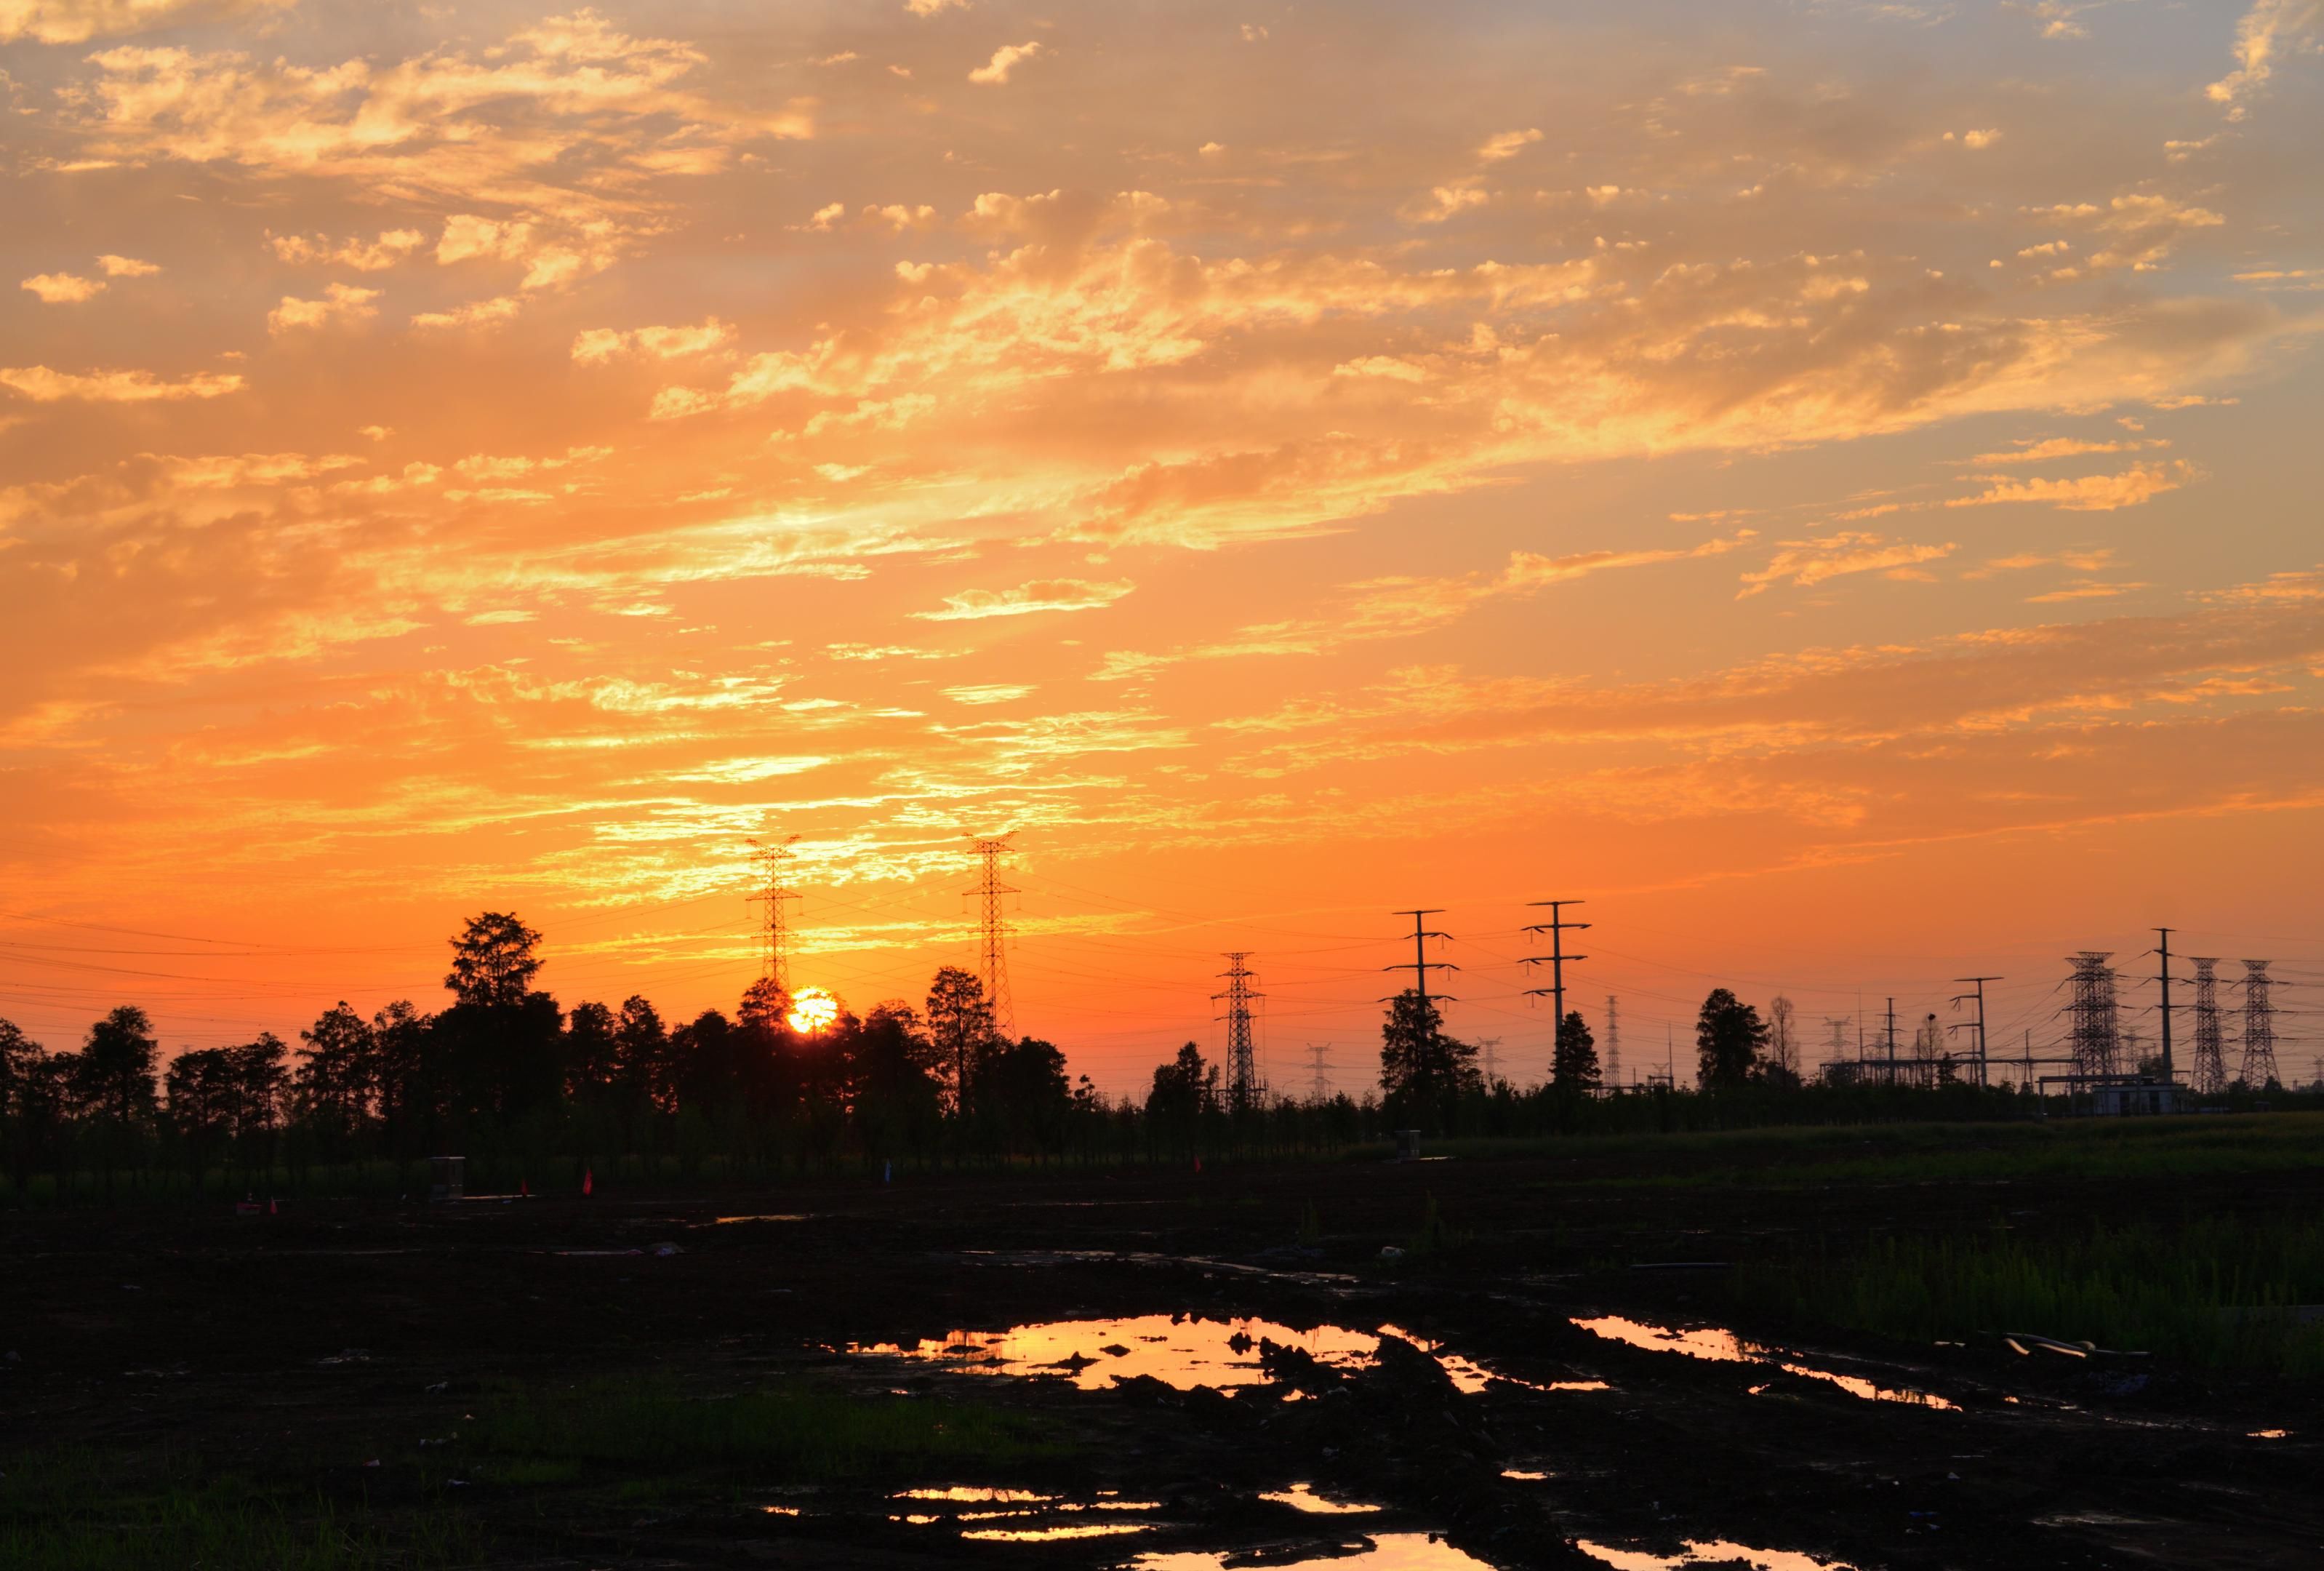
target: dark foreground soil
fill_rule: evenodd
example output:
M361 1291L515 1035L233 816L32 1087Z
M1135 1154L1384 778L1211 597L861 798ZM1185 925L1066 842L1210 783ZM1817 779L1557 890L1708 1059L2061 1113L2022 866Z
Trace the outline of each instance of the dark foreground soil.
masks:
M1691 1541L1781 1550L1862 1567L2324 1566L2324 1399L2313 1384L2217 1378L2153 1360L2024 1356L1967 1326L1959 1347L1822 1338L1769 1361L1711 1363L1621 1345L1576 1326L1575 1318L1617 1314L1663 1326L1733 1324L1720 1306L1717 1262L1748 1260L1773 1236L2021 1218L2123 1220L2155 1205L2315 1208L2315 1178L2172 1182L2167 1197L2118 1182L1775 1188L1594 1185L1571 1164L1531 1159L1114 1174L914 1176L669 1197L629 1194L429 1206L308 1203L256 1219L161 1212L0 1217L0 1455L165 1456L380 1512L452 1499L489 1564L540 1566L1115 1566L1164 1551L1229 1552L1236 1564L1283 1564L1420 1532L1499 1566L1608 1565L1573 1544L1677 1557ZM975 1476L890 1478L802 1492L639 1465L640 1481L497 1482L462 1435L494 1390L645 1371L709 1396L807 1380L890 1402L967 1395L1024 1415L1047 1455ZM1464 1396L1434 1360L1391 1337L1376 1366L1350 1373L1278 1357L1275 1382L1227 1396L1137 1381L1087 1391L1065 1380L980 1377L845 1351L1029 1322L1158 1313L1406 1331L1512 1377ZM1009 1486L1075 1502L1152 1501L1139 1534L1027 1542L967 1539L962 1505L900 1506L895 1490L964 1483ZM1383 1509L1360 1517L1313 1516L1258 1497L1296 1483ZM1944 1396L1950 1409L1868 1400L1784 1363ZM1609 1390L1535 1390L1595 1380Z

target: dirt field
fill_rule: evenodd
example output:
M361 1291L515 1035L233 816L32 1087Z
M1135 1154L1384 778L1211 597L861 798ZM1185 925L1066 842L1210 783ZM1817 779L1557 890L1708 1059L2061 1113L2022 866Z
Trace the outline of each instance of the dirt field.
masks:
M1757 1350L1720 1308L1719 1270L1788 1233L1837 1237L2011 1215L2027 1226L2135 1217L2144 1206L2316 1208L2313 1173L2156 1181L1781 1186L1741 1175L1707 1187L1609 1182L1604 1163L1467 1159L1163 1172L915 1176L671 1197L631 1194L389 1207L314 1202L263 1218L148 1213L0 1215L9 1305L0 1333L0 1502L21 1529L41 1507L8 1494L42 1458L87 1454L113 1467L231 1476L264 1494L364 1514L390 1545L372 1564L421 1563L394 1547L401 1523L455 1520L466 1535L448 1559L549 1567L983 1564L1008 1566L1290 1564L1337 1556L1379 1568L1748 1563L1782 1568L2324 1565L2324 1399L2311 1382L2210 1378L2160 1360L2017 1354L1977 1326L1950 1347L1825 1338ZM999 1412L1028 1448L920 1472L890 1465L805 1485L780 1468L653 1454L521 1467L486 1437L507 1394L632 1375L688 1401L772 1389L841 1390L865 1404L965 1404ZM1031 1326L1157 1316L1180 1326L1074 1329L928 1359L862 1351ZM1173 1363L1175 1344L1214 1348L1251 1317L1299 1335L1258 1327L1229 1367ZM1651 1328L1731 1328L1746 1341L1707 1335L1677 1352ZM1011 1492L995 1499L897 1498L957 1485Z

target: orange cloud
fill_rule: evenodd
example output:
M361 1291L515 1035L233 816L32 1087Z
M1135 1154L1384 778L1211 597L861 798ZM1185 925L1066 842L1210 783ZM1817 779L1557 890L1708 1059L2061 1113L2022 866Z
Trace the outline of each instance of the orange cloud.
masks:
M973 620L1049 612L1065 612L1104 608L1132 592L1134 586L1127 581L1099 582L1065 578L1033 581L1016 587L1000 590L971 589L945 596L945 609L911 613L917 618L932 621Z
M1015 67L1024 61L1039 57L1047 51L1040 41L1029 41L1022 44L1006 45L995 50L986 64L968 72L968 80L982 85L1000 85L1008 82Z
M21 288L34 294L46 304L86 302L108 287L105 282L65 273L49 273L25 278L21 284Z
M1950 509L2012 503L2046 503L2068 512L2111 511L2138 505L2204 477L2199 467L2183 459L2163 464L2140 464L2120 473L2065 479L1987 477L1994 483L1978 495L1950 499L1943 504Z
M115 36L193 22L210 22L295 5L299 0L8 0L0 5L0 43L24 37L48 44L80 43L98 36Z
M366 319L378 313L374 302L380 296L381 291L332 282L320 299L301 299L286 295L268 317L269 331L275 334L304 328L312 328Z
M80 374L59 373L43 365L27 367L0 367L0 384L37 402L79 401L100 402L134 402L213 398L242 390L245 384L240 374L198 373L176 382L165 381L151 372L138 369Z

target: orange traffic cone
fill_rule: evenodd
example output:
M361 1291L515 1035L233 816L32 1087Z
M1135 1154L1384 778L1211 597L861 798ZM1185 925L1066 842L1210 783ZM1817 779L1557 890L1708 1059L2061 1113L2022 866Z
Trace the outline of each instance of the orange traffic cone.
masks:
M592 1195L594 1188L594 1169L585 1168L585 1174L581 1192L586 1197Z

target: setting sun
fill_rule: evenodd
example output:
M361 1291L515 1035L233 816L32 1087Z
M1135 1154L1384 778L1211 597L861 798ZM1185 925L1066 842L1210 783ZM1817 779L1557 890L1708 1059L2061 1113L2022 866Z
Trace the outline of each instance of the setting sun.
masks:
M787 1021L791 1030L802 1035L817 1035L828 1030L837 1019L839 1011L836 1000L826 991L819 987L810 986L800 989L795 996Z

